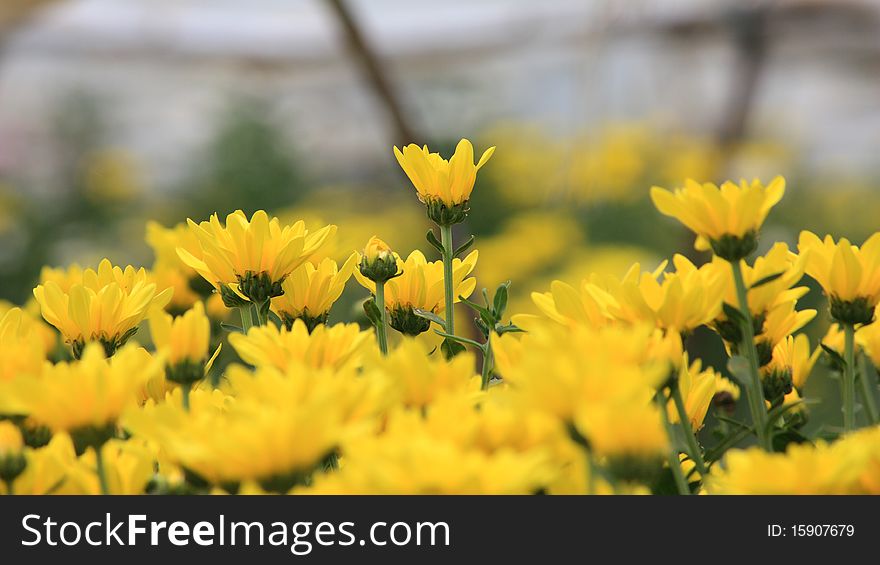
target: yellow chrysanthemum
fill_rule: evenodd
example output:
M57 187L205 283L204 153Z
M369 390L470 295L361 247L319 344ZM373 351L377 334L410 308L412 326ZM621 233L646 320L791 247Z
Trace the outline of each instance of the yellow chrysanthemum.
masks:
M778 175L765 187L756 179L750 182L743 180L738 185L728 181L719 187L711 183L701 183L688 179L683 187L670 191L656 186L651 188L651 197L656 207L662 214L676 218L697 235L697 249L711 249L725 260L740 260L753 251L757 243L757 234L772 207L781 200L785 189L785 180Z
M103 259L97 270L87 269L82 271L80 279L72 283L67 290L52 279L34 288L34 295L41 308L42 316L60 331L66 341L72 345L75 355L79 355L86 342L99 341L109 356L136 331L139 324L150 312L163 308L171 298L173 289L158 289L155 283L150 281L148 273L142 268L137 270L129 265L124 269L112 266L108 259Z
M463 353L447 361L441 356L426 356L423 346L414 339L406 338L388 356L375 360L372 366L376 368L381 376L388 381L391 392L402 405L408 407L425 407L441 396L450 395L469 397L477 395L480 391L481 381L475 370L475 359L471 353Z
M326 258L316 265L308 261L290 273L282 284L283 295L272 300L272 308L290 328L296 319L301 319L311 331L317 324L326 324L331 306L341 295L347 282L355 270L358 258L357 253L352 253L340 268L334 260Z
M464 204L469 200L476 178L476 173L489 159L495 151L495 146L485 151L476 165L474 163L474 151L471 142L463 138L458 144L454 154L448 161L442 158L439 153L430 153L427 146L419 147L414 144L406 145L402 151L394 146L394 153L400 165L416 189L420 200L429 205L433 202L439 202L449 209Z
M442 261L428 262L421 251L415 250L403 261L398 257L398 272L402 272L401 276L389 280L385 285L385 306L390 314L390 323L393 328L407 335L416 335L429 329L430 322L413 314L413 309L419 309L437 314L443 313L446 307L444 292L443 267ZM475 268L479 254L475 249L463 261L457 258L453 259L453 295L457 303L460 297L469 297L476 285L476 278L466 278ZM375 294L377 284L356 270L354 274L360 284Z
M0 317L0 382L8 381L19 375L39 375L46 358L46 352L35 322L31 320L18 308L12 308ZM0 401L0 413L2 413L2 401Z
M563 325L582 324L595 327L601 326L613 318L608 311L611 304L615 303L610 294L598 286L586 280L582 281L578 289L562 281L556 280L551 283L550 291L544 293L534 292L530 295L534 303L546 318ZM535 317L527 315L518 315L513 318L514 323L528 329Z
M808 254L805 271L821 285L831 304L831 315L837 322L852 324L868 324L873 318L874 308L880 301L880 233L875 233L860 247L853 245L843 237L836 244L830 235L821 240L813 233L804 230L800 235L798 247L801 253Z
M789 373L791 384L798 389L803 389L822 350L818 347L811 351L809 339L806 334L800 334L796 336L789 336L774 347L770 363L762 368L762 377L774 373Z
M114 427L118 418L127 407L135 404L139 392L144 383L161 370L161 362L144 350L130 345L122 348L110 359L105 358L102 349L95 344L88 344L80 361L45 366L39 378L21 378L14 381L13 391L24 410L33 420L57 432L66 431L73 435L86 430L106 430Z
M192 385L203 378L220 352L222 345L218 346L209 360L210 334L211 324L200 301L194 307L177 318L161 311L150 317L150 328L154 344L158 353L162 355L166 363L166 377L171 382L183 385ZM161 392L164 388L160 381L147 385L148 398L158 396L149 392L157 389Z
M715 269L708 266L698 267L681 254L673 257L674 272L664 272L666 261L653 272L642 272L638 263L632 266L621 281L613 277L593 277L615 299L608 307L609 313L616 319L629 322L647 322L669 331L688 332L714 319L721 310L724 282Z
M368 331L361 331L357 324L338 324L331 326L318 325L310 334L304 322L296 320L290 330L272 325L251 328L247 335L236 333L229 336L230 343L244 361L258 367L272 367L284 371L301 364L315 369L322 368L341 369L360 366L363 355L372 347L372 334Z
M212 215L209 221L198 224L188 219L189 227L198 238L202 251L201 258L183 248L177 250L182 261L197 271L203 278L222 292L226 291L229 284L237 284L241 293L253 302L262 303L271 298L282 294L281 284L290 273L310 258L336 231L336 225L326 226L310 234L302 220L290 226L282 226L278 218L270 218L264 210L256 211L249 221L243 211L239 210L226 217L225 225L221 223L217 215Z
M698 359L689 364L686 355L678 374L678 384L692 431L697 431L702 428L704 420L711 402L717 391L716 384L721 377L720 373L709 367L703 370L702 361ZM679 416L674 404L671 400L668 406L668 416L671 422L678 422Z

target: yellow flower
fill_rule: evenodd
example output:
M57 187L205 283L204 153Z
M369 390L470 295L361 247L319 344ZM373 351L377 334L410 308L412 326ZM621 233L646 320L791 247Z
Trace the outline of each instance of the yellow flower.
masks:
M71 344L76 356L80 354L86 342L99 341L110 356L137 331L137 327L150 312L164 307L171 299L172 289L165 289L160 292L143 268L136 270L128 265L124 270L113 265L105 258L99 265L98 270L87 269L81 273L81 277L66 290L55 281L50 280L34 288L34 295L41 308L43 317L60 331L67 342Z
M0 382L8 381L19 375L39 375L46 358L44 346L35 323L31 320L18 308L12 308L0 317Z
M272 307L278 314L288 328L292 327L294 320L301 319L310 331L320 324L326 324L331 306L341 295L357 264L357 254L353 253L345 262L340 269L334 260L326 258L316 265L308 261L290 273L282 284L283 295L272 300Z
M425 407L440 397L446 395L469 397L479 393L481 384L479 376L475 371L475 359L471 353L463 353L447 361L441 355L425 356L424 348L414 339L406 338L388 356L377 360L373 365L388 382L392 393L404 407Z
M47 426L55 432L65 431L70 432L78 446L84 448L92 445L93 436L107 434L106 439L113 433L117 419L128 406L135 404L138 393L145 382L161 370L161 364L144 350L130 345L122 348L110 359L105 358L101 349L95 344L90 344L85 347L81 360L68 363L63 362L55 365L46 365L40 378L20 378L13 382L13 392L34 421Z
M204 305L198 301L192 309L175 318L165 312L156 312L150 319L150 328L154 344L158 353L162 355L166 362L166 374L169 381L179 384L192 384L202 379L210 368L219 353L222 346L218 346L212 357L208 359L210 340L210 321L205 314Z
M375 282L384 283L393 278L399 275L397 260L397 256L386 243L374 235L368 242L364 249L364 252L359 261L359 271L365 278Z
M202 248L202 256L198 257L183 248L178 248L179 257L222 293L228 293L228 285L236 283L241 293L253 302L262 303L271 298L282 294L281 284L290 273L310 258L336 231L336 225L326 226L313 233L308 233L302 220L290 226L282 226L277 218L271 218L262 210L255 212L250 220L239 210L227 216L225 225L221 224L217 214L212 215L210 221L198 223L188 220L189 227L196 235Z
M283 371L301 365L313 368L328 368L338 370L351 367L359 367L364 353L372 347L372 334L368 331L361 331L357 324L338 324L331 326L318 325L310 334L304 322L296 319L290 330L283 328L279 329L271 324L265 326L251 328L247 335L236 333L229 335L230 343L244 361L257 367L273 367Z
M697 267L681 254L673 257L675 272L664 272L666 261L652 273L641 272L639 263L634 264L620 282L615 277L595 278L615 300L608 307L609 313L617 319L629 322L644 321L666 330L677 332L688 332L714 319L721 310L721 300L724 282L717 272L709 266Z
M385 286L385 306L390 314L390 323L393 328L402 333L414 336L429 329L430 322L413 314L413 309L419 309L437 314L444 312L446 307L444 292L443 269L442 261L428 262L421 251L415 250L404 261L398 258L398 272L402 271L402 275L388 281ZM476 278L466 278L474 270L478 257L478 251L474 250L463 260L457 258L453 259L453 294L457 303L460 296L469 297L476 285ZM355 277L362 286L375 294L377 284L356 270Z
M875 233L860 247L853 245L843 237L836 244L830 235L821 240L812 232L804 231L800 235L798 247L801 253L808 253L805 271L821 285L830 302L832 317L838 322L850 324L867 324L873 319L874 309L880 299L880 233Z
M19 428L6 419L0 422L0 483L4 483L8 484L15 480L25 469L27 463L23 452L24 446L24 442Z
M772 207L781 200L785 189L785 180L778 175L765 187L756 179L750 182L743 180L738 185L728 181L719 187L711 183L699 183L688 179L683 187L670 191L656 186L651 188L651 197L656 207L662 214L676 218L697 235L697 248L705 250L711 248L720 257L729 261L742 259L754 251L757 244L757 234Z
M778 305L768 312L765 319L761 330L755 338L761 364L764 365L775 347L789 336L801 329L815 317L817 313L815 309L796 310L796 302L792 300Z
M775 372L781 373L786 372L790 373L791 384L799 390L803 388L819 356L821 349L817 348L811 352L809 339L806 334L800 334L796 336L789 336L774 347L771 363L762 368L762 376Z
M37 450L24 449L26 462L23 472L11 483L13 494L26 495L38 495L61 494L69 468L75 463L76 457L70 438L65 434L56 434L46 446ZM5 483L0 479L0 494L8 494Z
M563 325L582 324L597 327L607 323L612 318L608 311L610 306L614 301L610 294L598 286L586 280L582 281L578 289L558 280L551 282L550 292L541 293L534 292L530 295L534 303L546 318ZM534 317L526 315L519 315L514 318L514 323L527 329Z
M876 367L880 367L880 324L875 323L860 327L855 335L856 346L861 346L865 353ZM836 329L840 337L838 350L842 353L844 349L843 335L838 325L831 326ZM827 345L832 345L827 340L822 341ZM2 360L0 360L0 366L2 366ZM832 330L829 327L829 334Z
M721 465L714 465L706 483L707 490L713 494L757 494L761 495L782 494L850 494L854 492L860 474L864 468L867 453L859 453L848 445L846 439L831 445L821 441L814 445L802 444L790 445L785 453L769 453L757 448L728 451Z
M373 262L380 259L385 259L393 256L391 249L385 242L376 236L372 236L368 242L364 249L364 256L368 262Z
M128 412L125 423L134 435L158 443L171 464L178 465L212 485L232 488L245 481L257 481L263 489L274 492L285 492L303 480L333 452L370 415L369 408L363 406L364 398L374 399L368 391L374 384L353 375L298 370L285 374L270 368L262 369L255 374L237 365L228 371L229 386L237 393L235 399L216 406L196 397L208 393L196 393L188 413L176 402L168 402Z
M415 187L420 200L428 206L429 217L440 225L449 225L463 221L467 213L467 204L474 186L477 171L487 162L494 152L495 147L488 148L475 166L473 146L467 139L462 139L458 144L454 154L448 161L436 153L430 153L427 146L420 148L414 144L406 145L401 152L395 145L394 153L400 165Z
M697 431L701 429L710 404L716 393L716 383L723 377L710 366L703 370L702 361L698 359L689 365L686 355L679 371L678 384L685 406L685 411L688 417L692 430ZM679 416L674 404L671 400L668 406L668 415L671 422L678 422Z

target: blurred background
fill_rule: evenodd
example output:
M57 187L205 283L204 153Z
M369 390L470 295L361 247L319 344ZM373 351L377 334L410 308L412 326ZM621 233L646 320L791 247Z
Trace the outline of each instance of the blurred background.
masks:
M531 311L530 290L546 290L554 277L573 282L597 269L622 275L634 260L649 270L677 250L695 257L690 236L654 210L647 197L650 185L675 186L687 177L718 182L728 178L787 176L788 193L764 230L764 248L776 240L793 244L802 228L862 240L877 227L880 132L880 0L542 0L446 0L440 3L393 0L3 0L0 4L0 299L26 301L43 265L94 264L105 255L118 264L151 265L153 256L143 237L150 218L168 226L217 213L265 208L280 216L340 225L336 256L340 260L376 232L403 254L423 244L428 220L390 151L393 144L426 143L447 155L460 136L473 139L478 153L492 144L499 148L477 181L470 220L459 231L477 234L479 289L512 279L512 312ZM364 291L352 291L354 298L333 316L352 320ZM813 379L816 394L837 394L826 379ZM697 346L720 352L719 341L697 336ZM809 329L814 337L825 332L822 316Z

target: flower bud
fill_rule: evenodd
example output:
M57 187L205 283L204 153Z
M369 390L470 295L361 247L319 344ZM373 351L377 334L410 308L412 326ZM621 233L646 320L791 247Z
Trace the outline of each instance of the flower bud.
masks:
M384 283L399 275L398 271L397 258L387 244L374 235L368 242L364 249L359 266L360 273L365 277L377 283Z

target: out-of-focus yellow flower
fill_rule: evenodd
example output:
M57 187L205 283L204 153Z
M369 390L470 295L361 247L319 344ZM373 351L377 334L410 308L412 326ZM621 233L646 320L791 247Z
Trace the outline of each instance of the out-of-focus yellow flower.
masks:
M39 375L46 358L46 351L35 323L31 320L18 308L12 308L0 317L0 382L8 381L19 375ZM0 413L2 413L2 401L0 401Z
M265 326L251 328L247 335L236 333L229 336L230 343L244 361L258 367L273 367L282 371L301 365L317 369L321 368L340 369L360 366L365 352L371 348L372 333L368 331L361 331L357 324L338 324L331 326L318 325L310 334L304 322L296 320L290 329L284 328L280 329L271 324Z
M853 245L843 237L836 244L830 235L821 240L812 232L804 231L800 235L798 247L801 253L808 254L805 271L821 285L830 302L831 314L836 321L849 324L865 324L872 321L875 307L880 299L880 233L875 233L860 247Z
M53 365L46 365L39 379L21 378L13 381L12 391L23 409L34 421L47 426L55 432L69 431L80 448L88 447L107 439L113 434L117 420L124 410L135 403L139 391L145 382L161 370L161 363L144 350L130 345L122 348L111 359L106 359L100 347L95 344L90 344L85 347L81 360L68 363L64 362Z
M439 153L430 153L426 144L421 148L414 144L406 145L401 152L395 145L394 153L399 163L416 189L420 200L428 207L429 217L440 225L449 225L463 221L467 213L467 204L474 186L477 172L489 159L495 151L495 147L491 147L485 151L476 165L474 163L474 151L471 142L463 138L458 144L454 154L448 161L442 158Z
M184 248L177 248L181 260L194 269L207 281L222 292L228 292L229 284L236 284L243 295L253 302L262 303L271 298L282 294L281 284L290 273L310 258L336 231L336 225L326 226L310 234L301 220L290 226L282 226L277 218L270 218L264 210L256 211L249 221L240 209L226 217L225 225L221 224L217 214L212 215L209 221L198 224L188 219L189 228L196 234L202 249L202 257L197 257Z
M670 191L656 186L651 188L651 197L656 207L662 214L676 218L697 235L697 248L705 250L710 248L720 257L730 261L743 259L753 251L757 244L757 234L772 207L781 200L785 189L785 180L778 175L765 187L756 179L750 182L743 180L738 185L728 181L719 187L711 183L701 183L688 179L683 187Z
M709 266L697 267L681 254L673 257L675 272L664 272L666 261L652 273L642 272L639 264L634 264L620 282L613 277L595 278L615 300L608 307L609 313L617 319L629 322L643 321L663 329L676 332L688 332L714 319L721 310L724 282L717 272Z
M24 447L24 443L20 429L8 420L0 421L0 483L4 483L8 486L16 479L17 479L26 468L27 462L23 451Z
M698 359L689 364L686 355L678 373L678 384L685 406L685 411L690 422L691 430L697 431L702 428L710 404L717 391L716 384L722 375L709 366L703 371L702 361ZM668 406L668 417L672 423L679 422L679 416L674 404L671 400Z
M415 250L403 261L398 258L398 270L402 275L388 281L385 286L385 307L389 310L391 327L404 334L414 336L429 329L430 322L413 314L413 309L419 309L440 315L446 308L444 292L443 269L442 261L428 262L421 251ZM460 297L469 297L476 286L476 278L466 278L474 270L479 254L475 249L463 261L457 258L453 259L453 294L457 303ZM360 284L375 294L376 284L356 270L354 275Z
M107 480L108 494L115 495L133 495L144 494L146 487L154 474L155 454L143 441L133 440L122 441L118 440L111 440L98 449L102 450L104 472ZM76 460L68 465L64 483L59 490L58 494L81 494L96 495L101 494L100 482L95 472L96 458L94 449L90 449Z
M785 453L769 453L757 448L728 451L722 465L715 465L706 482L707 491L713 494L852 494L859 491L858 480L871 451L855 444L850 438L831 445L821 441L814 446L807 444L790 445Z
M391 393L405 407L425 407L444 395L472 397L480 393L481 381L475 370L475 360L472 354L464 353L456 356L448 361L437 355L429 356L425 355L424 348L412 338L405 338L388 356L376 360L373 365L388 382Z
M22 473L13 481L12 486L13 493L21 495L36 495L59 494L66 481L66 476L69 469L77 460L71 440L66 434L56 434L46 446L37 450L26 449L24 453L26 460L26 465ZM0 494L8 494L7 485L0 479Z
M71 344L75 356L79 355L87 342L99 341L110 356L137 331L137 327L150 312L162 308L171 300L172 289L159 290L143 268L136 270L129 265L124 269L112 266L107 258L100 263L97 271L90 269L82 271L80 279L69 286L68 291L51 279L34 288L34 295L41 308L43 317L51 324L60 330L66 341Z
M815 318L817 313L815 309L796 310L796 302L792 300L778 305L768 312L760 332L756 336L756 344L759 355L759 363L762 365L766 363L774 348L788 337L798 331Z
M880 324L874 323L859 328L855 335L856 347L860 346L871 361L875 367L880 367ZM843 335L839 327L835 323L829 330L830 334L834 327L840 336L838 351L842 353L844 349ZM832 344L827 341L830 338L826 337L823 341L825 344L831 346ZM3 361L0 361L1 366Z
M326 258L316 265L308 261L290 273L282 284L283 295L272 299L272 307L288 328L292 327L294 320L301 319L310 331L320 324L326 324L331 306L341 295L357 264L357 253L352 253L340 269L334 260Z
M244 481L257 481L263 489L274 492L285 492L308 477L350 434L355 432L371 414L376 396L368 392L375 385L366 379L359 379L356 375L298 370L285 374L270 368L261 369L256 375L241 367L233 367L226 373L236 399L218 406L197 398L205 394L197 390L188 413L176 401L147 406L142 410L130 410L126 417L126 426L134 435L157 443L170 461L210 484L233 490Z

